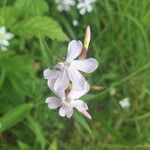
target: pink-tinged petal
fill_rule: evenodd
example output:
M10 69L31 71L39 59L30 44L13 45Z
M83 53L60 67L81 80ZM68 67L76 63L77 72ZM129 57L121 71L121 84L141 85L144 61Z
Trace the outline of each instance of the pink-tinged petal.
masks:
M70 82L67 70L66 69L62 71L61 71L54 85L54 90L57 92L61 92L65 90L69 85L69 81Z
M73 86L69 94L68 95L69 98L75 100L73 99L77 99L81 97L87 93L90 89L90 85L86 82L85 81L85 85L83 89L82 90L76 89L77 88Z
M44 78L48 80L57 78L58 74L59 76L59 71L55 70L52 70L48 68L44 70L43 74Z
M98 66L98 62L94 59L92 58L88 58L90 59L80 60L76 60L72 61L71 66L72 66L83 72L88 73L90 73L96 70Z
M75 89L79 89L80 90L84 89L85 83L86 82L84 76L76 69L72 67L69 67L68 70L69 77L73 85L74 88L75 86Z
M64 106L62 106L59 110L59 114L61 117L65 117L66 113L66 109L68 109Z
M56 79L52 79L54 80L48 80L48 87L52 90L55 95L57 95L57 97L60 97L58 98L62 99L66 96L65 95L64 91L58 91L58 92L54 90L54 85L56 81Z
M71 107L66 106L62 106L59 110L59 115L63 117L67 116L67 118L70 118L73 114L73 108Z
M77 109L78 111L82 112L88 110L88 106L87 105L84 101L80 100L72 100L72 102L71 102L73 107Z
M82 111L84 112L81 112L84 116L91 120L92 118L90 114L86 111Z
M55 109L61 106L62 106L61 101L61 100L56 97L49 97L46 99L46 103L48 103L48 107L51 109Z
M73 41L69 42L68 48L68 52L66 60L67 62L71 62L72 61L80 55L82 51L83 46L82 45L81 41L71 40Z
M73 114L73 109L74 108L70 107L66 109L66 114L67 118L71 118L71 117Z

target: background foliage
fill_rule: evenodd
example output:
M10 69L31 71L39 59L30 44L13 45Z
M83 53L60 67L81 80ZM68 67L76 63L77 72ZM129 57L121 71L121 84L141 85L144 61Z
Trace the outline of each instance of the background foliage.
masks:
M79 15L76 9L73 9L69 12L58 13L54 1L48 0L0 0L0 26L4 26L16 36L11 41L7 52L0 52L0 145L0 149L5 150L31 150L84 149L88 150L109 149L121 150L124 149L150 149L150 60L150 49L149 45L150 33L150 0L99 0L95 3L93 12L83 16ZM89 83L94 86L106 86L105 90L101 92L92 88L90 93L84 97L90 108L93 119L89 121L77 112L72 119L60 118L56 111L49 110L44 100L52 94L48 89L42 74L44 69L51 66L62 58L66 53L68 40L77 39L83 40L84 32L87 25L91 25L92 35L92 39L88 54L98 60L100 64L99 69L93 74L88 76ZM131 107L127 110L122 109L119 104L119 100L129 96L131 103ZM79 26L75 27L71 24L74 18L79 20ZM115 94L111 94L112 89L116 91Z

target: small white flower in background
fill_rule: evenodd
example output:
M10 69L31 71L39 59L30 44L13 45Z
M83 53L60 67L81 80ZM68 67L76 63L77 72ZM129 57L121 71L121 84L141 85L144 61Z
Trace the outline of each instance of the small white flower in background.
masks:
M6 32L6 31L5 27L0 27L0 47L2 51L6 51L8 49L5 47L9 46L9 39L10 41L13 37L13 34L11 33Z
M62 12L63 11L69 11L71 6L75 5L75 0L55 0L55 4L56 2L58 6L57 7L58 11Z
M73 19L72 24L74 24L72 25L76 27L80 24L79 23L77 19Z
M130 106L130 101L129 97L127 97L125 98L120 101L119 102L120 106L124 109L128 109Z
M79 1L77 5L78 10L79 8L79 12L82 16L83 15L87 12L91 12L93 10L92 3L96 1L97 0L77 0Z
M48 81L48 83L49 87L53 86L53 90L55 91L59 91L60 93L66 89L69 85L70 81L72 82L74 88L81 90L84 89L85 85L85 77L78 71L81 71L87 73L91 73L96 70L98 66L98 62L93 58L90 58L82 60L73 60L76 58L81 54L83 46L82 45L81 41L71 40L73 41L69 42L68 49L68 53L65 61L64 62L60 62L52 69L47 68L49 69L44 70L44 76Z
M84 114L84 115L90 119L91 119L91 117L89 113L87 112L88 108L87 104L83 101L79 99L81 97L89 91L90 87L86 81L85 87L84 89L79 91L78 89L72 88L72 89L68 95L66 96L64 96L66 94L64 94L61 96L56 93L57 97L49 97L46 99L46 103L48 103L48 107L51 109L56 109L60 107L59 112L59 114L60 116L70 118L73 114L74 107L75 108L80 112Z

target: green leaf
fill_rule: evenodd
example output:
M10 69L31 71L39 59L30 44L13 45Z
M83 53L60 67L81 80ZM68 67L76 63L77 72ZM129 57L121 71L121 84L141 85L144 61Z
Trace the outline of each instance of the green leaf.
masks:
M56 21L51 18L47 17L43 17L37 16L38 17L29 18L31 19L24 20L17 24L14 28L14 32L19 35L25 38L38 37L49 37L49 38L54 40L55 39L61 41L67 41L68 39L66 35L62 30L61 28Z
M25 102L26 97L31 97L33 93L34 95L36 81L37 79L34 68L33 67L33 62L32 58L28 55L21 56L17 56L5 54L1 54L0 57L0 64L4 64L0 67L1 68L0 70L1 80L2 78L1 83L2 86L0 90L0 99L1 103L0 108L0 112L6 112L13 107L15 107ZM5 75L5 78L2 76Z
M50 145L48 149L49 150L58 150L57 141L55 138Z
M39 37L40 45L43 58L44 67L45 66L49 67L52 66L54 61L53 60L53 55L51 50L50 52L50 49L47 44L45 40Z
M22 15L28 16L41 15L48 11L48 4L44 1L46 0L17 0L15 4L15 7L19 10Z
M24 119L28 114L31 110L33 106L33 104L29 103L27 104L23 104L15 108L14 108L5 114L0 118L0 132L4 132L3 131L8 129L15 125Z
M41 127L38 122L37 122L31 117L29 115L27 119L29 123L28 125L31 130L32 130L36 137L36 141L38 141L39 142L41 146L41 150L44 150L46 145L46 141L44 135L43 136L43 132L41 128Z
M0 26L5 25L3 26L10 27L15 23L17 16L17 10L13 7L3 7L5 8L0 8Z
M17 141L19 148L19 150L31 150L32 148L27 144L19 140Z
M1 89L1 88L3 85L5 78L6 72L4 68L2 68L0 74L0 91ZM1 68L1 67L0 66L0 68Z
M81 126L91 134L92 133L90 128L86 121L83 117L84 116L78 115L80 114L75 113L74 118L75 116L75 120L78 124L79 125Z

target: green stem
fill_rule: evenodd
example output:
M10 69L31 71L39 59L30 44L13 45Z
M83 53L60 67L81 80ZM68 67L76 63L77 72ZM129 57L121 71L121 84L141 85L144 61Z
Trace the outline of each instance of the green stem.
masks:
M109 87L101 93L97 95L97 97L101 95L100 94L107 92L112 88L116 87L125 82L129 80L133 77L145 70L150 67L150 61L149 63L145 65L139 69L129 75L123 79L119 81L114 83Z

